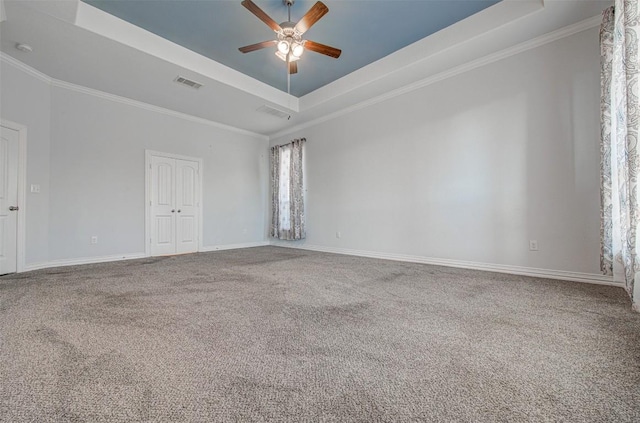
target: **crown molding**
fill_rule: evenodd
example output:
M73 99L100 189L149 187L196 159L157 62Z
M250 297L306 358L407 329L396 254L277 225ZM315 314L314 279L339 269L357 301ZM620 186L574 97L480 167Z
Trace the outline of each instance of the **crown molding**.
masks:
M77 26L106 38L125 45L203 76L261 98L265 101L299 112L299 102L298 98L229 67L121 19L86 3L80 1L77 7L77 16L74 23Z
M1 51L0 52L0 62L3 62L39 80L48 84L52 83L53 79L47 75L29 66L9 55Z
M317 118L269 135L269 139L272 140L316 125L373 105L459 75L481 67L542 46L576 34L600 25L601 19L600 15L590 18L551 32L527 41L455 67L369 99Z
M53 79L51 85L55 87L62 88L118 103L119 103L153 112L162 114L201 124L210 126L244 135L255 137L265 140L269 140L267 136L210 120L165 108L113 94L67 82Z
M300 110L308 110L347 96L353 93L371 86L393 78L401 72L411 69L418 69L433 60L477 39L499 31L521 19L544 10L545 6L543 0L503 0L483 10L404 47L388 55L318 89L300 98ZM419 73L404 83L408 84L421 78ZM388 90L394 89L390 86Z
M507 58L598 26L601 20L600 15L590 18L508 48L425 78L375 97L308 121L268 135L261 134L180 112L90 88L52 78L45 74L0 51L0 60L50 85L71 90L115 102L182 119L265 140L272 140L319 124L413 91Z
M117 95L59 80L50 77L45 74L0 51L0 61L1 61L33 77L54 87L66 89L110 101L174 117L196 123L203 124L239 134L258 138L264 140L269 140L268 136L206 119L139 101Z

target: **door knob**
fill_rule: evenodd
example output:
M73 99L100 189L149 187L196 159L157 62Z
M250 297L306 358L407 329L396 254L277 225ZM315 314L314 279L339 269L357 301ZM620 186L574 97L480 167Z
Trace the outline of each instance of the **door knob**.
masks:
M182 211L179 209L176 211L179 213Z
M172 209L171 212L174 213L175 211L175 209Z
M11 211L18 211L19 209L19 207L17 206L10 206L9 209Z

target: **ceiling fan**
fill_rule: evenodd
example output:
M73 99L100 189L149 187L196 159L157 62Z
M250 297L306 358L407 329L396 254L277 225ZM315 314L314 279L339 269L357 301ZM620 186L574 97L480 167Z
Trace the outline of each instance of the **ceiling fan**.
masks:
M272 29L276 32L277 36L274 40L265 41L239 48L242 53L246 53L269 47L274 45L277 46L276 55L288 64L288 74L294 74L298 72L297 63L305 49L329 56L333 58L338 58L342 52L339 49L312 41L302 39L302 35L313 25L329 11L328 7L319 0L297 23L291 22L291 16L290 9L296 0L283 0L283 2L288 8L288 21L278 24L254 3L250 0L243 0L241 4Z

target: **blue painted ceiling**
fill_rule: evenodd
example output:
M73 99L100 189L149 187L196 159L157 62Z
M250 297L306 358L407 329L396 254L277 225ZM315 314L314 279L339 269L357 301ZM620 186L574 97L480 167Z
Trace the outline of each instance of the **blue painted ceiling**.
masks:
M304 38L341 49L342 56L336 60L314 52L306 51L298 63L299 72L291 76L291 94L300 97L436 32L499 2L500 0L323 0L330 11L304 34ZM275 33L267 26L242 6L240 0L82 0L93 6L191 50L286 92L287 88L286 64L275 56L276 46L244 54L238 51L239 47L275 38ZM287 21L287 7L279 0L253 0L256 4L278 23ZM316 0L297 0L291 8L291 20L296 23L314 4Z

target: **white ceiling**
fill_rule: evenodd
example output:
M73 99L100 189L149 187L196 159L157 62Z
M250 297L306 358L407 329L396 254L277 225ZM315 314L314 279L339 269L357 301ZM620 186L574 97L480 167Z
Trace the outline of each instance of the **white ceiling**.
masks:
M264 135L275 135L345 110L374 102L390 94L435 80L491 57L500 57L500 53L548 33L575 24L575 31L595 25L598 16L612 1L568 0L505 0L310 93L299 98L293 96L135 26L77 0L22 1L4 0L6 19L0 25L1 52L57 80L75 84ZM189 89L172 82L178 74L205 84L200 90ZM257 110L265 104L292 113L289 120L278 118ZM27 43L33 47L33 53L24 53L15 49L16 43Z

